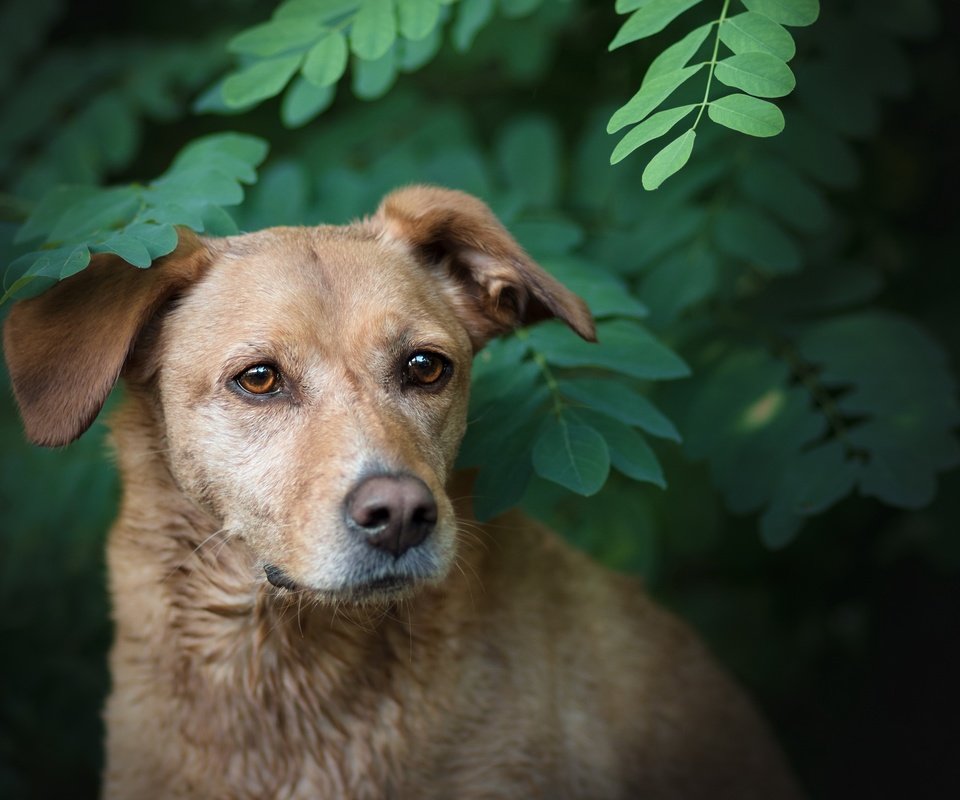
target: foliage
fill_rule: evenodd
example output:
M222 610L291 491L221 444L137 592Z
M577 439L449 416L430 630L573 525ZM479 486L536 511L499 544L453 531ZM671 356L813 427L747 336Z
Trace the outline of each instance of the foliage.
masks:
M239 203L243 198L241 182L252 183L257 178L254 169L266 156L267 144L256 137L225 134L195 140L181 151L167 172L145 187L133 185L101 189L90 186L59 186L45 195L16 234L15 243L44 239L41 247L14 260L6 270L4 298L30 296L87 267L92 253L109 252L140 268L149 268L154 260L173 251L177 243L176 224L213 235L227 235L238 231L233 221L222 207Z
M816 660L835 640L810 633L813 616L828 611L783 564L815 569L817 548L851 554L895 535L852 532L903 509L951 507L949 494L935 501L938 478L960 460L954 431L960 418L950 325L919 323L936 295L914 265L923 244L897 229L881 199L918 181L900 170L880 121L918 96L929 119L946 107L917 56L917 41L938 31L938 9L928 0L755 0L563 0L289 0L276 4L189 0L96 21L55 0L12 1L0 12L0 181L0 253L4 261L4 300L28 296L83 268L93 253L110 251L141 267L174 248L176 224L214 235L278 224L340 223L370 212L384 193L402 183L428 181L463 189L483 197L535 259L588 301L598 320L600 345L587 345L557 323L545 323L489 345L475 360L469 431L460 453L460 465L479 468L475 503L484 518L518 502L611 564L639 572L707 627L719 607L753 633ZM37 455L20 443L10 407L4 416L4 505L46 493L10 518L17 535L0 541L10 560L92 564L117 491L110 472L92 469L100 447L99 428L63 455ZM720 563L727 593L685 589L685 564ZM760 682L791 669L785 661L760 671L753 660L737 667ZM52 516L69 486L78 486L73 520ZM28 720L0 705L1 722L25 732ZM764 569L771 565L802 600L791 601ZM794 608L796 630L779 622L774 602ZM88 533L75 552L66 541L70 524ZM842 572L822 566L822 579L842 587ZM7 752L21 752L0 740L0 794ZM47 551L38 542L44 529L57 531ZM767 612L751 618L762 594ZM89 613L103 615L101 593Z
M811 25L819 14L819 0L740 0L746 11L731 16L731 0L723 0L717 18L696 28L658 55L649 65L639 91L611 117L607 130L611 133L638 122L622 139L610 159L615 164L639 147L668 133L682 120L697 110L692 126L650 158L641 178L645 189L655 189L684 166L692 154L697 128L705 110L713 122L754 137L777 136L785 127L783 115L775 105L759 98L780 98L790 93L797 83L787 63L796 53L794 40L783 25ZM619 0L615 6L619 12L633 12L610 45L610 50L658 33L689 8L699 5L703 0ZM702 101L652 113L669 97L705 67L706 77ZM713 78L728 87L741 90L710 99ZM707 43L711 49L709 59L690 64ZM721 44L732 54L718 60Z

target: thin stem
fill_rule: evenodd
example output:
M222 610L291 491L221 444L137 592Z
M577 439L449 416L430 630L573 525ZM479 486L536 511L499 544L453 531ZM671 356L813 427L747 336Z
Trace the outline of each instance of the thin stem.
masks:
M726 18L729 8L730 0L725 0L718 20L716 20L717 27L715 37L713 52L710 61L706 62L709 66L708 77L704 94L697 117L692 127L695 130L701 119L705 109L709 104L709 95L712 83L712 79L717 62L720 40L720 30L722 25Z
M553 400L553 411L561 418L564 408L564 402L559 389L559 385L550 368L546 358L543 354L531 347L530 350L533 359L540 369L548 388L552 394ZM526 330L520 329L514 332L518 339L529 342L529 334Z

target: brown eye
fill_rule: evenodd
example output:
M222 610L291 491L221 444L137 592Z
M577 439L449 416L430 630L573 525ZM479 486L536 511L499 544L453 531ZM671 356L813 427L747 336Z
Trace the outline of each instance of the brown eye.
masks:
M259 364L248 368L238 375L235 381L239 387L250 394L259 395L265 395L274 393L280 389L280 373L273 367L266 364Z
M410 384L422 387L433 387L438 388L450 374L452 366L447 358L435 353L421 351L413 354L408 358L404 370L404 382Z

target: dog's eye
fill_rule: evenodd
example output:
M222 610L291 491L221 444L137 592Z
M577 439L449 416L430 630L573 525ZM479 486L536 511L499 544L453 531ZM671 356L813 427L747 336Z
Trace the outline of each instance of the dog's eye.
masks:
M265 395L277 392L280 388L281 380L279 370L267 364L257 364L246 369L235 378L236 384L246 392L256 395Z
M404 383L427 388L439 388L449 377L452 370L452 366L449 360L439 354L426 351L420 351L412 354L408 359L404 368Z

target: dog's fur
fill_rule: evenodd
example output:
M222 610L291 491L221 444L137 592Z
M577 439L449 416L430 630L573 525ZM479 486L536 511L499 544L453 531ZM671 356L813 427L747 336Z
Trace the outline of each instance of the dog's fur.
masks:
M595 332L587 307L529 259L481 202L459 192L412 186L389 195L372 218L344 227L280 228L223 239L200 239L184 231L177 251L144 272L101 254L88 269L14 308L5 327L5 353L29 438L44 445L65 445L88 427L122 372L127 396L111 423L125 493L108 552L116 636L111 658L113 686L107 709L106 798L794 798L798 791L765 725L689 630L649 600L637 584L593 565L544 529L515 513L483 526L470 518L470 476L450 474L465 426L471 357L488 339L521 324L557 316L588 340ZM345 523L344 505L353 488L369 475L413 475L437 498L437 524L425 540L398 557L373 548ZM432 390L404 382L403 365L412 352L441 352L453 366L447 382ZM267 397L245 396L233 379L259 362L280 367L283 391ZM281 577L268 583L267 564Z

